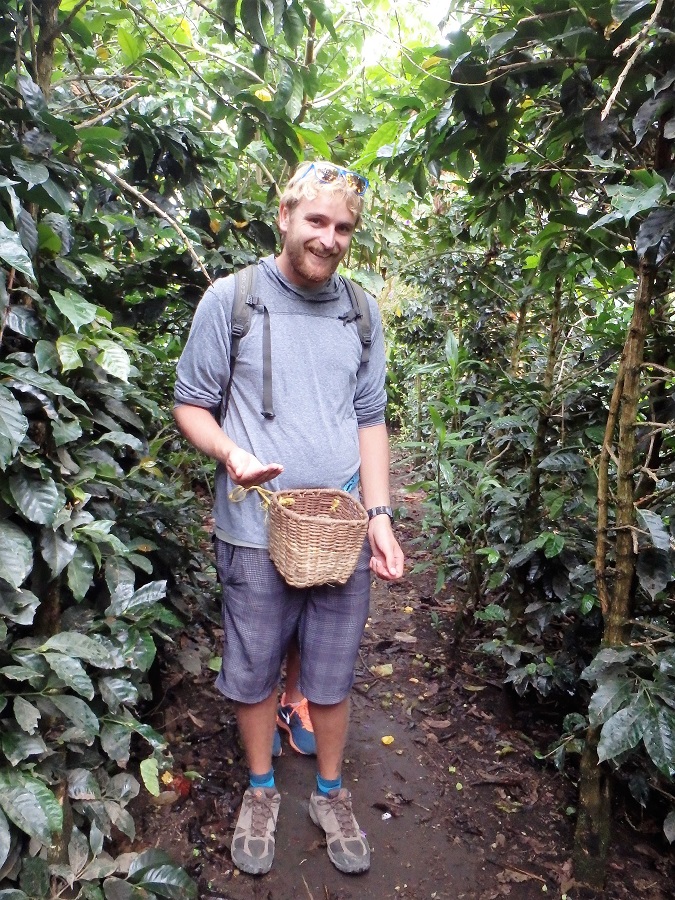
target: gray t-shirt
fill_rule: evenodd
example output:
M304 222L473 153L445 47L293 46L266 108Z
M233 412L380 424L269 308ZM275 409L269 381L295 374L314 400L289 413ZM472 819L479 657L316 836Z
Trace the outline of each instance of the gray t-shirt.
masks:
M360 467L358 428L383 424L385 405L385 357L380 314L375 300L368 295L371 316L372 342L369 361L361 366L362 345L355 322L346 325L339 317L352 309L343 279L336 274L316 291L299 289L284 278L271 255L259 264L256 293L270 314L274 419L262 416L263 366L263 315L260 306L253 310L250 329L240 342L224 430L238 446L251 452L263 463L279 462L285 466L282 474L263 486L271 490L345 486ZM196 310L188 340L177 367L175 403L207 408L217 417L230 375L231 314L234 297L234 276L217 280L205 293ZM216 471L215 523L217 536L233 544L265 548L268 543L266 517L257 491L249 491L240 503L229 498L234 485L221 464Z

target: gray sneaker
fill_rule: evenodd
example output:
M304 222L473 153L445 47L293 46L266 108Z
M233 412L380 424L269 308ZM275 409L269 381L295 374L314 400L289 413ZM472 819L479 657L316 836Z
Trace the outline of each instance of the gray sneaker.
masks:
M232 861L238 869L250 874L263 874L269 871L273 862L275 843L274 835L280 802L280 795L275 788L255 788L249 787L244 794L231 846Z
M316 791L312 793L309 804L309 813L312 821L326 832L327 849L330 860L338 870L347 873L357 873L367 871L370 866L370 850L366 838L361 832L352 811L351 794L345 787L332 791L326 796Z

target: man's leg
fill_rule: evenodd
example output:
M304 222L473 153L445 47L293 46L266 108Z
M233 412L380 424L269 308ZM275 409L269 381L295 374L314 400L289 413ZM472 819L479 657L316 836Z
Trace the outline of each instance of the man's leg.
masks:
M370 548L365 546L354 574L343 587L314 588L302 619L299 633L302 652L302 687L310 701L309 705L316 738L318 759L317 790L312 793L309 805L310 818L325 832L328 856L341 872L354 873L366 871L370 865L370 848L354 817L350 792L342 786L341 769L349 722L349 698L360 641L368 614L370 583Z
M348 732L350 701L348 697L339 703L330 705L324 705L309 703L310 714L314 725L317 751L319 775L326 780L331 781L339 778L341 774L342 760Z
M218 689L234 702L238 726L248 763L250 784L244 794L231 846L232 861L238 868L251 874L263 874L271 869L275 847L275 832L280 796L275 786L271 758L280 665L284 649L298 625L293 610L286 602L286 590L266 551L233 546L217 540L215 544L219 576L223 589L223 654L221 670L216 682Z
M316 755L316 747L315 736L307 701L299 687L300 665L300 651L296 635L294 635L288 647L286 658L285 688L277 710L277 725L287 732L290 745L297 752L304 755Z
M275 729L276 695L276 689L269 697L259 703L251 704L236 703L235 707L237 722L241 739L244 747L250 772L255 775L261 776L269 772L272 767L271 754L273 735Z

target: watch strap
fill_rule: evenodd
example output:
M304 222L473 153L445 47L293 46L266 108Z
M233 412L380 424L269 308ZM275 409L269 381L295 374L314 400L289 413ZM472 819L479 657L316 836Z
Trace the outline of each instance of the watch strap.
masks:
M382 515L387 515L393 524L393 509L389 506L377 506L367 510L367 513L369 520L377 516Z

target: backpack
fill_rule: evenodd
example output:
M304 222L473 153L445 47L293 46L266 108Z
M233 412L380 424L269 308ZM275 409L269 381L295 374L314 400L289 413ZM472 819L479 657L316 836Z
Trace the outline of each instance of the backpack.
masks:
M221 422L225 419L230 397L233 376L241 339L246 335L250 327L253 308L260 305L255 293L257 279L257 264L253 264L235 273L235 293L232 312L231 329L230 374L223 401ZM344 278L351 304L351 310L339 317L345 326L355 321L362 346L361 365L368 363L372 339L370 313L369 305L363 288L352 280ZM271 339L269 316L266 306L262 303L263 315L263 405L262 414L267 420L275 417L272 400Z

